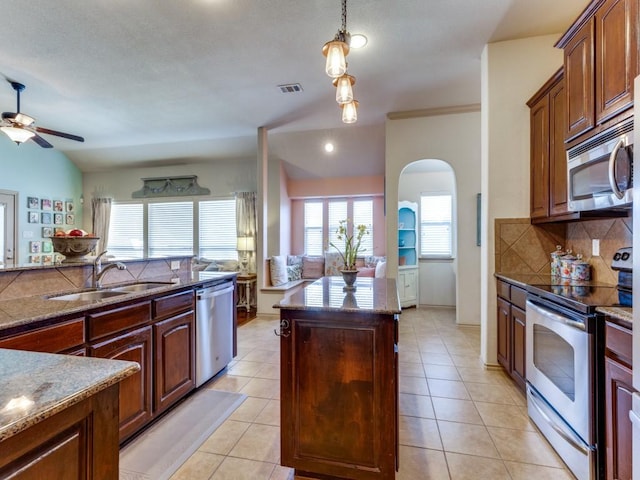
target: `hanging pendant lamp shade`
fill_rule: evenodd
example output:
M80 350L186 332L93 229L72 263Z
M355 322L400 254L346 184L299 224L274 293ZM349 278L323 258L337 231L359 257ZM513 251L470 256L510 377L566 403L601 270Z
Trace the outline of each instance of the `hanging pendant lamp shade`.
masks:
M358 101L352 100L351 102L341 105L342 109L342 119L343 123L349 124L357 122L357 113Z
M35 133L29 130L17 127L9 126L1 127L0 126L0 130L6 134L9 138L17 144L23 143L24 142L35 136Z
M347 69L346 62L346 55L348 55L349 47L347 43L339 39L337 34L336 39L326 43L323 47L323 54L327 57L325 69L327 75L332 78L336 78L345 74Z
M336 79L334 79L333 83L336 88L336 100L338 104L343 104L351 102L353 99L353 89L352 87L355 83L355 77L347 74L341 76Z

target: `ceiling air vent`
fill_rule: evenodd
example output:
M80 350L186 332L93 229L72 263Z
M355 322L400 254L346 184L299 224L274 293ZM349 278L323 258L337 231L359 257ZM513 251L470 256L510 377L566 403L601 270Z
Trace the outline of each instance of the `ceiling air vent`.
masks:
M292 93L298 93L303 91L303 90L302 86L298 83L295 83L291 84L286 84L278 85L278 87L281 93L285 94Z

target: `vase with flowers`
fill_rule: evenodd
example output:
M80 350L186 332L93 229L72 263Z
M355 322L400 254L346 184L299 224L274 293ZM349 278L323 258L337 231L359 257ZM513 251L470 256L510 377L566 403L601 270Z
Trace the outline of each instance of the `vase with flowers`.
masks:
M361 247L362 238L370 232L364 224L354 225L352 234L350 236L348 229L349 219L340 221L336 231L337 239L344 242L343 248L340 248L330 241L330 245L338 251L342 257L343 263L341 271L345 284L345 290L355 290L355 283L358 272L356 268L356 260Z

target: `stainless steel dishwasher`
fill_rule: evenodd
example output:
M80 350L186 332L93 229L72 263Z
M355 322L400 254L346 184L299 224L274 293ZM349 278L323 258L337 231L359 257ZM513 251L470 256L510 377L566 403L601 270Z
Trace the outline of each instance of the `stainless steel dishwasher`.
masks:
M234 291L233 282L225 282L201 289L196 291L196 386L200 386L215 375L221 370L226 367L233 357L233 345Z

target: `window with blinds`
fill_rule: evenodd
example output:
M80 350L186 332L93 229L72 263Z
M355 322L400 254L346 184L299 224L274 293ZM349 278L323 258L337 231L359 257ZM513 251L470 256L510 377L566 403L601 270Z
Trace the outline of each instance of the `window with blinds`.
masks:
M329 201L328 206L328 240L327 244L328 248L332 242L340 251L344 253L344 238L339 241L337 231L340 225L340 221L348 219L347 201ZM329 249L333 250L333 246Z
M450 257L453 255L452 246L452 196L448 194L431 194L421 196L420 213L420 255L425 256Z
M199 251L198 255L207 259L226 260L238 260L236 240L237 235L236 220L236 203L234 198L230 199L206 201L199 202Z
M305 253L308 255L323 255L323 202L305 202L304 207L304 243Z
M148 256L192 255L194 250L193 245L193 201L184 201L182 202L173 202L151 203L148 206Z
M113 203L111 207L110 222L108 240L106 245L109 255L113 255L119 258L144 258L144 223L143 219L144 213L142 203L129 203L123 204L117 203Z
M355 200L353 203L353 223L354 227L361 224L366 226L369 233L368 235L364 235L361 241L360 255L373 255L373 200Z

